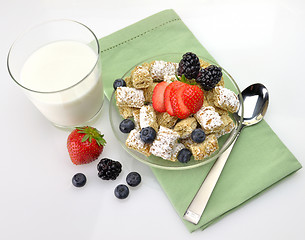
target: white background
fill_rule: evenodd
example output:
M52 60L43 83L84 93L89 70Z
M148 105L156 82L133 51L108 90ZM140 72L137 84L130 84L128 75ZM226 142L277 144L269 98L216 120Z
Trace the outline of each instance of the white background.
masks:
M266 85L270 92L270 102L266 120L299 161L304 165L304 135L305 109L304 83L305 31L305 0L251 1L209 1L119 0L26 0L0 0L0 24L1 28L0 63L1 146L0 161L0 239L25 239L29 240L44 239L173 239L177 240L194 239L305 239L305 177L303 169L286 179L202 232L189 233L171 205L149 168L133 159L125 153L111 132L108 116L108 101L105 102L102 116L95 125L105 134L108 143L102 155L121 161L123 165L123 172L115 182L106 182L97 178L96 162L85 166L75 166L71 163L65 146L68 132L53 127L34 107L15 83L10 79L6 67L6 58L9 47L18 35L27 28L42 21L57 18L67 18L79 21L90 27L100 38L164 9L173 8L200 41L223 67L230 72L242 89L255 82L260 82ZM113 191L116 185L123 182L129 171L141 172L143 183L135 189L131 189L130 196L124 201L114 198ZM76 172L84 172L89 180L84 188L78 189L72 186L71 179Z

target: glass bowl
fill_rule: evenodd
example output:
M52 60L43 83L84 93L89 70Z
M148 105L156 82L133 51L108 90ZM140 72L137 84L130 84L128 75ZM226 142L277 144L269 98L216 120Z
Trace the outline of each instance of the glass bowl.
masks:
M219 149L210 156L201 160L194 160L192 156L191 160L187 163L174 162L167 160L165 160L159 157L152 155L148 157L132 149L127 148L125 144L128 134L122 133L119 129L119 124L123 119L119 113L118 109L116 105L115 92L113 91L110 101L109 108L109 116L112 129L116 137L124 149L132 156L139 161L148 165L152 167L170 170L180 170L189 169L201 166L211 162L217 159L232 143L235 139L237 135L238 130L240 129L243 118L243 105L242 96L238 86L234 80L227 71L222 68L223 76L226 88L230 89L238 95L240 103L240 108L239 113L241 114L241 118L237 122L231 113L230 116L235 123L235 129L229 134L222 136L218 139ZM137 66L145 62L151 62L155 60L160 60L174 62L179 62L182 57L183 53L169 53L148 58L140 62L134 66L129 69L122 77L123 79L130 75L131 71ZM210 60L200 56L197 56L201 59L212 64L219 66L218 64Z

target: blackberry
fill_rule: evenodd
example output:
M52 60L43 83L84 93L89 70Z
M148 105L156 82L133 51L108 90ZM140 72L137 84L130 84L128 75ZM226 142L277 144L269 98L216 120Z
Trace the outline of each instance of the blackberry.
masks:
M120 123L119 127L120 131L124 133L131 133L129 132L135 128L135 126L134 122L130 119L125 119Z
M126 82L122 79L116 79L113 84L114 91L115 89L116 91L117 87L126 87Z
M126 180L127 184L130 186L134 187L140 184L141 180L141 175L139 173L135 172L131 172L127 175Z
M202 130L204 129L198 128L194 130L193 130L191 134L191 138L194 142L198 143L202 143L205 140L206 136L204 131Z
M101 159L97 166L98 174L99 177L104 180L115 180L119 175L122 170L122 166L120 162L112 160L107 158L102 158L104 159Z
M177 156L178 161L182 163L186 163L189 162L192 155L192 153L187 148L183 148L185 149L180 150Z
M187 79L196 79L196 78L198 75L200 68L200 64L199 59L195 54L191 52L188 52L184 54L180 62L179 63L178 71L178 75L181 76L184 74Z
M78 173L74 175L72 179L72 184L76 187L83 187L86 183L86 176L82 173Z
M201 86L204 90L208 91L214 88L219 81L221 80L222 74L222 69L219 67L215 65L211 65L207 67L200 69L199 73L196 79L196 82L201 85Z

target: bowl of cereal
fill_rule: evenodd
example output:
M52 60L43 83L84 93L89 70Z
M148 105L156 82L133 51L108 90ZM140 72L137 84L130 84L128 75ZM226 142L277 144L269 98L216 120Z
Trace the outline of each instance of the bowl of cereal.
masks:
M170 170L176 170L189 169L204 165L217 159L234 141L243 119L243 105L242 96L238 86L229 73L213 61L189 52L184 54L180 53L164 54L144 60L132 67L119 79L115 81L109 107L109 116L112 129L117 139L125 150L136 159L152 167ZM238 111L242 118L236 120L232 115Z

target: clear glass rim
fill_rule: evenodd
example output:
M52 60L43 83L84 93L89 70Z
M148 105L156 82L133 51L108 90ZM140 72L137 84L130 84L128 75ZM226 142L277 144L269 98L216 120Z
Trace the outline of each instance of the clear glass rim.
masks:
M89 27L84 24L74 20L66 19L53 19L55 20L51 20L45 21L39 24L29 28L29 29L23 32L13 43L10 48L8 52L7 59L7 67L9 74L14 81L16 83L24 89L29 90L27 91L44 94L49 94L61 92L65 91L74 87L78 85L82 82L93 72L97 65L99 61L100 57L100 47L98 39L94 33ZM24 36L37 28L50 23L54 23L55 22L66 22L75 23L80 26L84 27L86 29L92 34L97 45L97 58L91 70L82 78L79 81L72 85L68 87L59 90L53 91L39 91L32 89L26 87L19 82L13 74L10 69L10 59L11 53L14 49L15 46Z
M237 127L233 130L227 140L218 152L214 155L205 160L201 160L197 163L192 165L178 166L166 166L155 163L153 163L146 161L139 157L130 150L132 149L127 148L125 144L121 141L115 130L115 127L113 122L112 115L111 111L112 111L113 102L115 99L115 91L113 91L111 97L109 105L109 118L111 126L115 136L120 143L123 148L134 158L143 163L148 165L148 166L160 169L169 170L185 170L194 168L205 165L211 162L216 160L222 153L226 151L236 138L238 133L242 126L243 117L244 113L244 107L242 95L240 90L237 84L233 78L226 70L221 67L222 69L230 79L237 90L240 102L240 107L241 109L240 114L240 118L237 123ZM129 69L122 77L123 78L133 69L140 64L149 60L156 58L155 60L163 56L174 55L178 55L178 54L182 57L183 53L167 53L159 55L154 57L150 57L143 60ZM207 60L208 62L218 66L220 65L211 60L201 56L197 55L200 59ZM147 157L143 155L143 158L149 158ZM168 160L163 160L166 161Z

